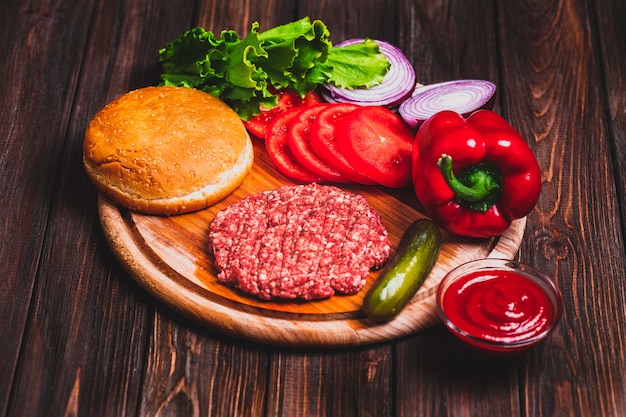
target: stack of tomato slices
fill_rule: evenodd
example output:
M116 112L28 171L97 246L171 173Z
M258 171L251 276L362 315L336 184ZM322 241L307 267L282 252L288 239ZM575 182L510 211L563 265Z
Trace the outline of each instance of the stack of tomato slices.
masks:
M294 181L302 183L320 182L376 184L392 188L401 188L411 185L411 157L415 133L395 112L380 106L364 106L348 103L326 103L313 91L302 98L296 93L287 90L279 92L279 100L276 106L245 122L247 129L258 138L264 140L270 158L279 172Z

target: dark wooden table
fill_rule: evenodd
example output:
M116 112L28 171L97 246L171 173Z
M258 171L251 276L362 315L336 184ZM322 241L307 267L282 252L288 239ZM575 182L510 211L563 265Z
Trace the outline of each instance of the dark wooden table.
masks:
M278 1L21 0L4 3L0 12L0 243L1 286L0 317L0 415L13 416L626 416L626 203L626 4L621 0L506 0L405 0ZM244 34L255 20L265 29L307 15L325 21L334 41L365 36L394 42L411 58L421 84L468 77L492 80L499 86L496 110L524 135L535 152L543 171L543 192L530 217L518 258L554 276L565 297L564 320L546 343L515 361L495 364L478 361L455 342L440 325L402 339L360 348L307 350L261 346L213 332L184 319L148 296L121 267L104 240L97 213L96 194L81 165L81 145L88 120L107 102L129 90L158 83L157 51L161 46L197 24L216 32L229 28Z

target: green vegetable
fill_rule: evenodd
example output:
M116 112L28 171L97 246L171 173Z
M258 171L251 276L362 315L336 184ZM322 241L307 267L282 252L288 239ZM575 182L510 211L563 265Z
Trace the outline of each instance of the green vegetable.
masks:
M416 293L430 273L437 261L441 245L441 235L434 223L426 219L418 219L404 233L395 254L385 267L376 281L364 296L363 310L367 317L376 322L386 322L395 317L409 302Z
M159 50L159 60L162 66L161 80L163 85L181 86L200 89L219 97L230 106L246 121L259 113L261 105L268 108L274 107L278 101L274 91L291 87L303 97L309 91L324 83L331 83L343 88L369 87L381 82L390 65L373 40L367 39L361 43L344 47L333 47L329 39L329 32L323 21L306 18L260 32L258 22L253 23L247 36L241 39L237 33L231 30L222 31L219 37L200 27L193 28Z

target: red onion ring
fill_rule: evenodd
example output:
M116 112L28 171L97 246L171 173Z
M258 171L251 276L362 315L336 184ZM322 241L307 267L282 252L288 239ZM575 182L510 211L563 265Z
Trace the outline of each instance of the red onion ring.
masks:
M494 104L496 88L495 84L484 80L457 80L428 85L416 88L412 96L399 105L398 112L407 124L415 128L436 113L443 110L452 110L465 116L479 109L492 109Z
M320 90L320 94L327 102L348 102L363 105L394 107L409 98L415 87L416 81L416 75L411 63L401 50L395 46L384 41L374 40L379 46L381 52L390 63L390 68L380 84L367 88L346 89L337 87L331 84L324 84ZM338 43L333 47L340 47L362 42L364 38L355 38Z

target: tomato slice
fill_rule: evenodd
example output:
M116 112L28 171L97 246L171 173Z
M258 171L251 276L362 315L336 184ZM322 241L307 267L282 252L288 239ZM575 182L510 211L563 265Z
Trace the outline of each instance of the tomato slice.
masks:
M414 138L414 133L397 114L383 107L377 106L364 106L349 113L335 125L335 134L339 150L354 167L381 185L393 188L401 188L411 184L411 157Z
M245 126L249 132L258 138L265 140L266 138L267 127L277 115L291 108L302 105L302 99L296 91L289 89L284 89L277 92L278 100L277 105L269 109L262 106L261 109L261 113L247 121L243 121Z
M265 140L267 135L267 127L277 115L289 109L304 105L310 105L322 102L321 97L314 91L309 91L303 99L296 91L289 89L283 89L277 92L278 100L277 105L269 109L261 107L261 113L247 121L243 123L250 133L260 139Z
M303 106L303 111L299 112L298 116L293 120L289 128L288 136L290 149L296 162L309 171L326 181L335 182L350 182L347 178L323 161L314 151L311 146L310 139L311 127L315 121L319 113L325 109L328 105L324 103L307 106Z
M315 104L322 103L324 102L321 97L316 91L312 90L312 91L307 92L305 96L302 100L302 105L311 105Z
M310 138L310 145L315 154L335 170L352 181L361 184L373 184L376 182L359 172L345 157L338 148L334 131L336 123L340 120L347 114L361 106L350 103L341 103L331 104L329 103L317 116L311 127Z
M289 130L291 122L298 117L305 107L295 107L282 112L277 115L267 127L265 144L270 159L279 172L292 180L303 183L317 182L323 180L304 168L296 162L289 147Z

